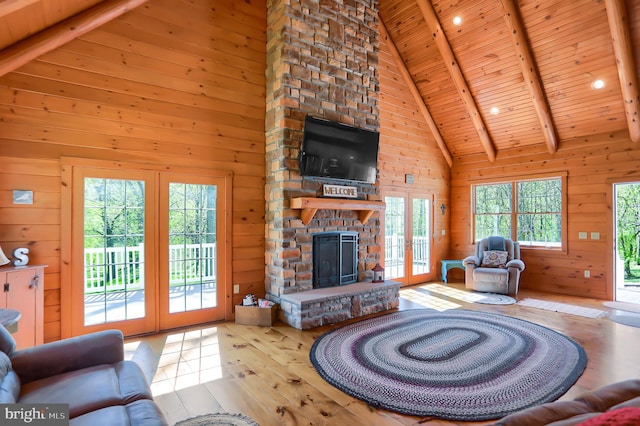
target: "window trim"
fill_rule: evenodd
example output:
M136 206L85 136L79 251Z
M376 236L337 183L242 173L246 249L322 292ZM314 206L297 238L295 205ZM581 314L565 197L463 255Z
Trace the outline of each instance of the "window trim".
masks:
M567 227L568 225L568 201L567 189L568 171L529 175L523 176L523 175L486 179L471 180L469 188L470 192L470 215L471 219L470 230L470 241L472 245L476 243L475 239L476 231L476 208L475 187L480 185L503 184L512 184L512 197L511 202L512 206L511 217L512 222L511 231L511 239L517 242L517 219L518 215L517 206L517 182L551 179L559 178L561 182L562 197L561 201L562 205L561 216L561 230L560 247L537 246L521 245L521 250L542 251L546 251L556 253L567 253L568 233Z

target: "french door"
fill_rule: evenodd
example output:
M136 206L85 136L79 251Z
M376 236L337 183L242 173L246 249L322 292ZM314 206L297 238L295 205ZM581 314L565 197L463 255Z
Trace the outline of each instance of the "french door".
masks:
M638 218L640 217L640 181L613 183L613 204L614 208L613 219L614 226L613 251L613 300L630 303L640 303L640 269L638 260L640 251L640 226Z
M229 186L230 175L193 175L159 171L121 170L75 166L73 172L71 231L72 263L71 267L70 306L63 305L63 310L70 309L71 335L77 335L108 328L120 328L127 336L224 319L226 310L224 304L229 286Z
M386 208L384 218L384 256L385 278L401 282L404 286L428 281L434 278L434 269L432 262L433 196L428 194L418 194L389 191L385 197Z

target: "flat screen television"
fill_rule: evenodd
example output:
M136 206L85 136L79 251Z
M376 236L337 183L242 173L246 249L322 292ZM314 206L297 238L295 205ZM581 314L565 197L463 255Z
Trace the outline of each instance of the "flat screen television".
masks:
M303 139L299 155L299 165L301 175L360 181L371 183L375 183L377 171L377 161L379 141L379 132L355 127L310 116L306 116Z

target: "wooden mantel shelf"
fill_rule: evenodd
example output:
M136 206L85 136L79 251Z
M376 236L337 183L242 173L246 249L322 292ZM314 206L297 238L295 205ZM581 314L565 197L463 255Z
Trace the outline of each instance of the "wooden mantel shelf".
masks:
M364 225L375 211L383 211L385 208L385 203L381 201L373 201L346 199L326 198L300 197L291 199L290 206L293 209L302 209L300 215L302 222L307 226L312 219L318 209L346 210L359 211L359 220Z

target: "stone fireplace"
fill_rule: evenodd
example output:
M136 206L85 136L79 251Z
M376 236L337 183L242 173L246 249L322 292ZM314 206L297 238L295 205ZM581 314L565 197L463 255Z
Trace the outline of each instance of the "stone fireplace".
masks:
M320 208L303 221L300 209L292 208L292 199L320 197L323 183L345 184L325 179L300 176L297 159L302 139L305 116L309 115L366 129L379 130L378 89L378 29L377 0L269 0L268 5L267 45L266 182L265 188L266 216L265 290L267 298L281 304L281 319L297 328L309 328L391 308L397 306L399 285L395 283L371 283L371 269L379 262L382 243L379 212L370 217L347 208ZM313 235L327 232L344 232L357 235L356 270L356 283L335 287L314 289ZM363 202L381 202L377 184L348 181L348 185L357 187L359 200Z

